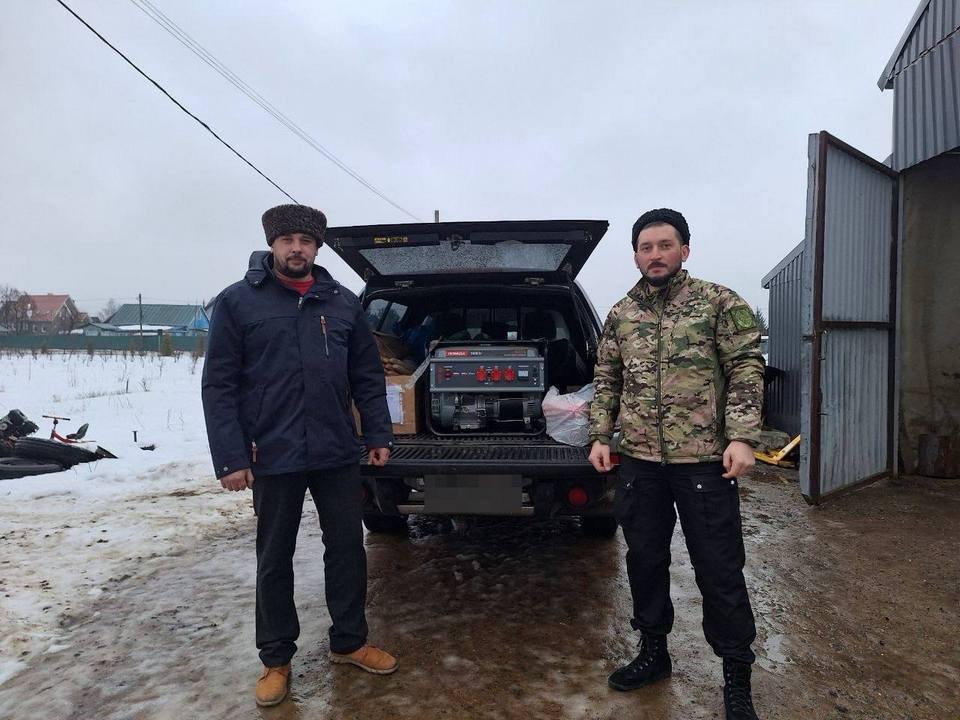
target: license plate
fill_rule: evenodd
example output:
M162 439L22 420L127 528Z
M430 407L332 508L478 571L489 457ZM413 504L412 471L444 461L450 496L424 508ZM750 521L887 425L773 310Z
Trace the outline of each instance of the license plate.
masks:
M522 511L522 477L518 475L436 475L425 477L424 513L433 514L519 515Z

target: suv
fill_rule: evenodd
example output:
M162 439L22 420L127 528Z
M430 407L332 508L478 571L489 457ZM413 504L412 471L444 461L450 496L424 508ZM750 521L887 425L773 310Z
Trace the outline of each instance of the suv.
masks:
M575 278L606 231L608 222L554 220L380 225L328 228L325 241L365 282L361 300L379 343L408 350L404 432L397 430L390 460L385 467L363 466L365 494L364 523L371 532L405 533L407 514L460 515L579 516L585 534L609 537L617 530L610 503L617 473L599 474L589 465L587 448L562 444L548 436L540 402L551 385L565 394L592 382L601 320ZM388 387L388 401L396 423L400 386Z

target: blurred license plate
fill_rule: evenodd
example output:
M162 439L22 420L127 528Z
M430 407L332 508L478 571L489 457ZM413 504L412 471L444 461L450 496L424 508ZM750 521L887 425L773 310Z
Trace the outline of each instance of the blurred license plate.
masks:
M522 506L522 477L518 475L430 475L424 477L425 485L424 514L461 514L516 515L521 514Z

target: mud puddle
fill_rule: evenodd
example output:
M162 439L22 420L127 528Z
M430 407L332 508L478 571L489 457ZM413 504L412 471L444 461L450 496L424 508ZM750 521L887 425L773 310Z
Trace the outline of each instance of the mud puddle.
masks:
M378 677L328 663L321 546L315 515L307 505L295 564L302 635L294 662L293 697L277 708L259 711L252 702L252 686L260 666L253 643L254 534L252 521L206 540L139 575L135 566L106 599L91 601L88 613L65 619L64 641L0 686L0 717L137 719L230 718L618 718L722 718L720 665L701 636L700 600L679 528L673 542L673 595L677 618L671 644L675 673L671 680L626 695L607 689L606 674L635 654L636 635L629 630L630 604L621 537L606 541L582 537L575 521L537 522L506 520L454 524L418 518L411 523L411 538L367 536L370 582L367 608L372 640L396 654L402 665L394 676ZM960 517L960 491L930 482L870 488L818 511L804 506L789 474L762 472L742 484L749 587L758 622L755 699L762 718L951 718L960 715L956 694L958 597L957 522Z

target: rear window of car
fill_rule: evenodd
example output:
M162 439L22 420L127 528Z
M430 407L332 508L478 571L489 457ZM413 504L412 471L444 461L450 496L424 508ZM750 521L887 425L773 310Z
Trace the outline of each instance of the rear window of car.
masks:
M397 275L456 272L545 271L557 271L572 246L563 243L537 244L509 240L493 244L473 244L468 241L457 243L446 241L436 244L416 246L384 247L361 249L360 254L382 275Z
M408 309L406 305L378 298L372 300L366 308L366 316L368 323L372 330L394 334L398 334L404 317Z

